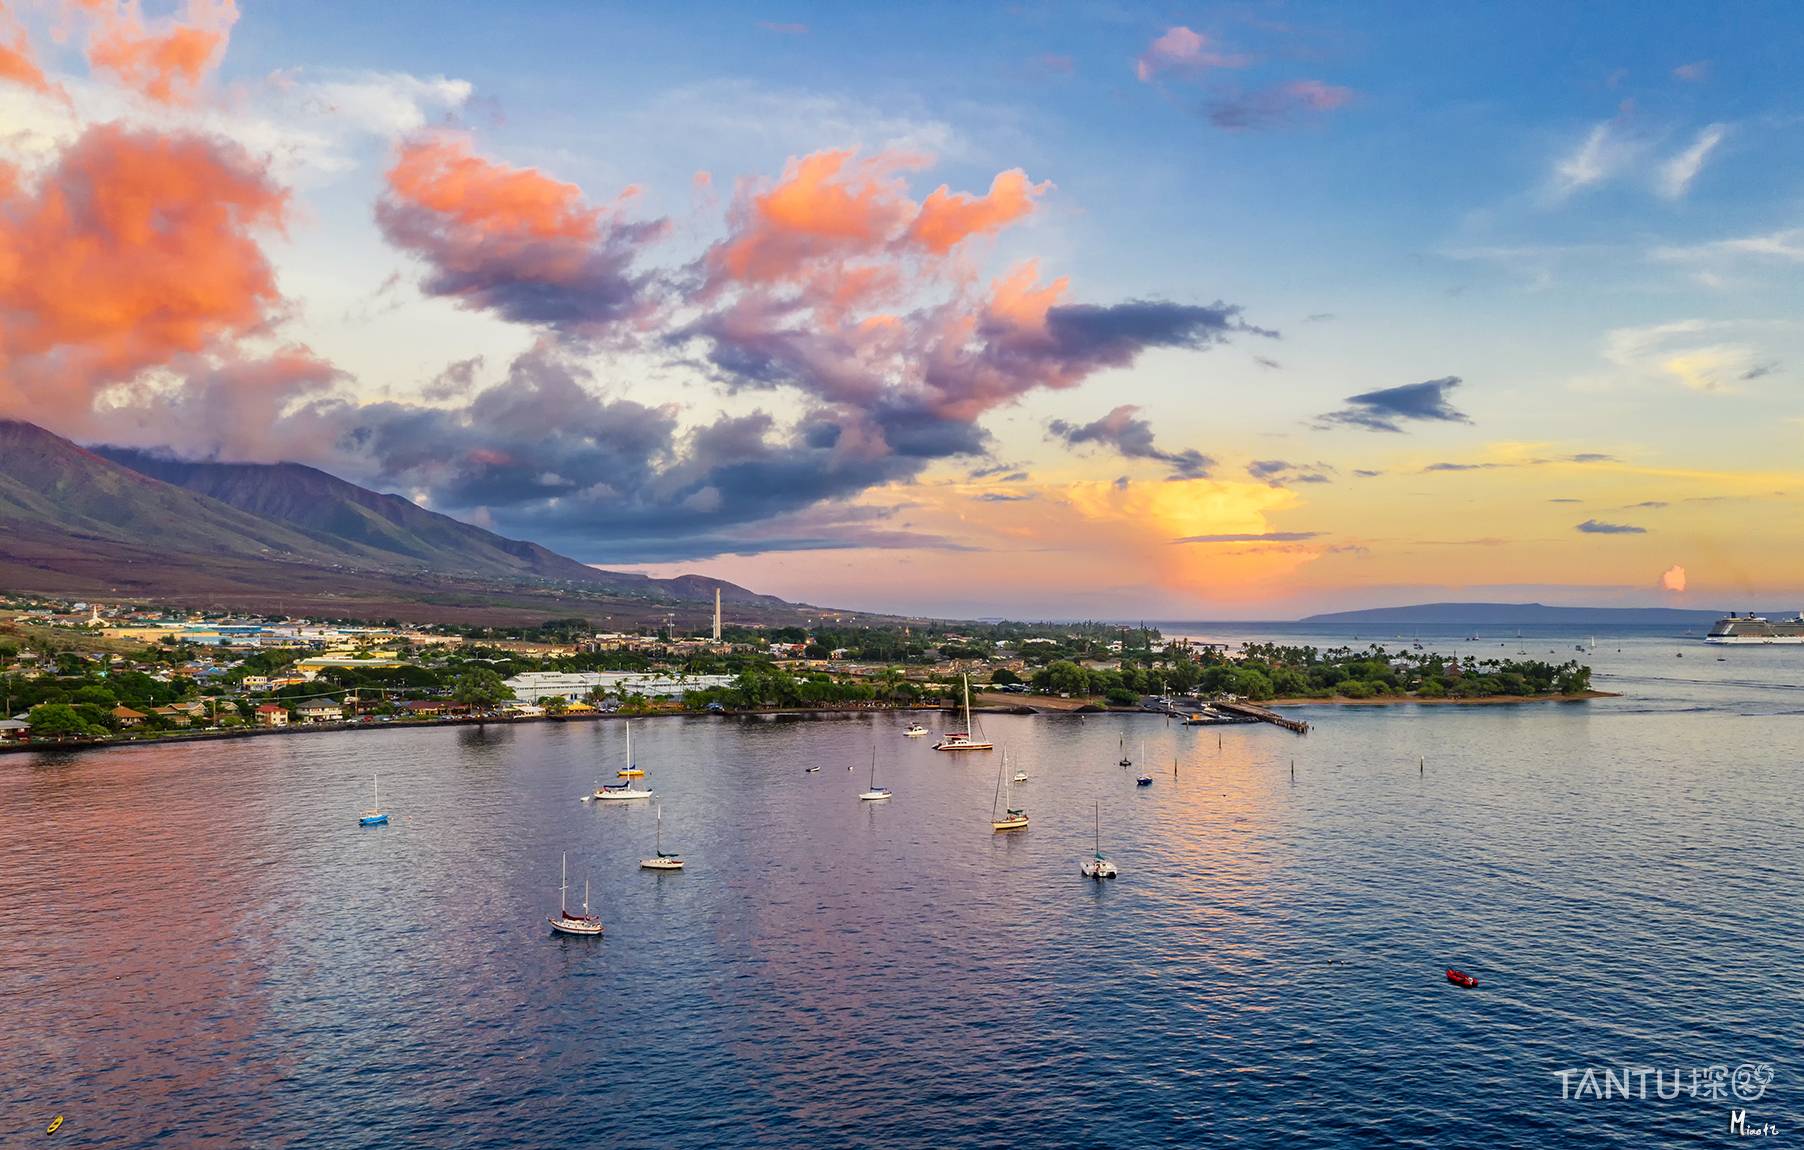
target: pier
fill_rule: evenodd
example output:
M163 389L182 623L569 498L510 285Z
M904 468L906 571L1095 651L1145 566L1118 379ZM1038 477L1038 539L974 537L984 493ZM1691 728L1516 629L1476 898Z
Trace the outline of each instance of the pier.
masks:
M1239 715L1251 720L1269 723L1300 734L1307 734L1311 726L1305 721L1287 718L1267 708L1240 701L1219 701L1213 704L1217 710Z

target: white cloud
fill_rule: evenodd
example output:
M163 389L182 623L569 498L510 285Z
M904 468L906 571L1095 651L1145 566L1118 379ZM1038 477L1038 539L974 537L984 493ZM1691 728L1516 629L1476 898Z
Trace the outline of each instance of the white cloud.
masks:
M1760 365L1770 361L1764 349L1750 341L1759 332L1789 331L1789 323L1767 321L1685 319L1661 324L1616 328L1606 333L1602 355L1633 383L1653 378L1674 381L1693 391L1720 394L1736 393L1740 381L1758 378Z
M1804 227L1791 227L1766 233L1690 245L1664 246L1653 249L1650 255L1653 259L1670 262L1699 262L1741 257L1756 257L1804 263Z
M1556 199L1563 199L1583 189L1597 185L1616 173L1625 164L1628 157L1627 149L1613 132L1611 122L1604 122L1594 126L1580 145L1557 162L1553 170L1550 191Z
M1668 160L1660 169L1656 186L1660 193L1668 199L1682 199L1711 154L1726 135L1726 125L1718 123L1709 125L1700 131L1691 145Z

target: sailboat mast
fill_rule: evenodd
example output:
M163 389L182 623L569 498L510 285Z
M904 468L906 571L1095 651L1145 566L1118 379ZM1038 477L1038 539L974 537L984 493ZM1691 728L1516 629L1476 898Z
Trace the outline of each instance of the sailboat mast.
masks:
M964 727L968 737L973 733L971 718L969 683L969 676L966 672L963 682Z
M1093 810L1095 821L1095 852L1100 858L1100 824L1099 801L1094 804Z
M871 789L875 791L875 773L877 752L875 746L873 746L871 764Z
M562 857L562 865L560 891L560 917L567 917L567 851Z
M1002 758L1002 764L999 768L996 792L993 798L992 813L992 821L995 822L1003 783L1004 773L1006 769L1006 751Z

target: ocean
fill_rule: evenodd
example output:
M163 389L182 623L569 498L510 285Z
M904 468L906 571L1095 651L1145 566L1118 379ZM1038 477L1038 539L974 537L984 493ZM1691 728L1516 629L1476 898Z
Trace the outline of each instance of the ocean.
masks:
M1185 728L1154 715L984 716L984 729L1030 777L1012 796L1032 818L1026 832L991 834L1001 754L949 756L902 735L908 715L657 719L632 724L653 803L579 803L623 761L622 721L369 731L0 758L0 1145L107 1147L455 1146L460 1147L1466 1146L1517 1147L1712 1145L1768 1122L1792 1145L1804 1115L1804 835L1804 647L1712 648L1691 637L1618 629L1510 629L1507 635L1420 634L1439 651L1587 660L1609 700L1520 706L1309 707L1307 737L1264 726ZM551 935L564 854L608 929L599 940ZM1351 636L1231 625L1162 625L1203 639L1351 642ZM645 873L658 805L684 873ZM1079 876L1098 827L1122 877L1100 886ZM393 824L358 828L376 774ZM888 803L860 803L874 748ZM1475 990L1448 984L1448 966L1477 976Z

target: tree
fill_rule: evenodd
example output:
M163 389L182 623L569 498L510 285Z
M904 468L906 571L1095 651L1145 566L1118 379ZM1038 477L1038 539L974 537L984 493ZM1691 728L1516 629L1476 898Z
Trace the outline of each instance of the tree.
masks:
M486 667L473 667L463 672L455 682L452 697L458 704L486 709L491 708L503 701L514 698L514 693L496 672Z
M42 704L30 710L28 719L33 739L50 738L87 737L105 734L105 730L90 723L69 704Z
M990 675L990 682L995 685L1008 685L1021 683L1021 679L1016 673L1007 667L996 667Z

